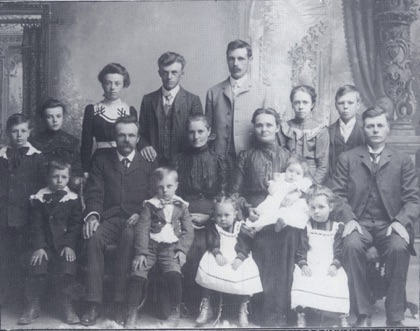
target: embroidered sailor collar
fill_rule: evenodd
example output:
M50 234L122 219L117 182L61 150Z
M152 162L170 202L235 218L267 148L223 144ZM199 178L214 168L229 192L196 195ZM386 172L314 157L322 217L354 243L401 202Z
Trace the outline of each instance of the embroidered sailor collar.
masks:
M44 194L49 194L53 193L49 187L45 187L37 192L36 194L30 196L30 200L38 200L43 203L47 201L44 200ZM63 190L67 192L67 194L58 202L65 202L70 200L74 200L78 199L78 195L70 190L67 186L66 186Z
M281 124L282 132L289 138L294 139L295 135L297 140L301 139L304 135L308 141L312 139L320 133L324 127L324 125L320 124L319 123L316 127L300 129L292 124L293 122L289 123L290 121L286 122L282 122Z
M105 99L95 105L94 106L94 115L101 117L108 122L113 123L120 117L130 116L129 106L124 102L119 99L115 101L109 101Z
M28 147L29 149L26 155L40 154L43 153L34 147L28 142L22 147ZM4 147L0 149L0 157L6 159L8 159L7 154L7 152L6 154L8 148L11 148L11 146L4 146Z
M149 203L159 209L163 209L162 203L161 203L160 199L156 196L154 196L154 197L148 200L143 201L143 205L144 207L145 203ZM174 204L178 204L180 205L185 204L188 208L189 203L185 201L180 197L176 195L174 195L172 199L174 203Z

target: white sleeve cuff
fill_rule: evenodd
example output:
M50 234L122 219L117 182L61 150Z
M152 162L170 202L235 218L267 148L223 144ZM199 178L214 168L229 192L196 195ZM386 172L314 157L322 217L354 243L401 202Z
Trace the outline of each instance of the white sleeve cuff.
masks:
M100 217L99 213L98 213L94 211L91 212L87 215L86 216L84 219L84 222L86 222L89 217L89 216L93 215L97 216L98 220L99 221L100 221Z

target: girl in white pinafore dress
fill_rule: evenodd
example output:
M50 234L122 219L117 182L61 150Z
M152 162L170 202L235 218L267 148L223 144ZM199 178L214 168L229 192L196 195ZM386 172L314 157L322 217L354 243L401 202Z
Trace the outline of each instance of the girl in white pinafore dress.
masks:
M248 325L248 316L247 306L250 295L263 291L257 266L250 254L250 250L252 238L243 229L244 222L238 219L239 209L239 205L234 197L221 197L215 201L215 211L214 216L215 222L209 221L206 227L206 238L207 250L200 262L196 277L196 282L204 288L204 297L201 303L200 314L195 323L200 325L204 324L213 317L213 310L209 300L213 291L224 293L234 294L239 297L240 304L239 313L239 324L242 328Z
M309 190L306 197L311 218L307 225L306 229L301 230L300 242L296 255L297 264L294 271L291 298L292 309L296 310L298 317L298 327L306 327L305 307L339 313L341 327L349 327L347 320L349 309L349 293L347 276L340 262L342 254L344 224L329 220L329 214L333 210L334 194L326 187L319 186Z

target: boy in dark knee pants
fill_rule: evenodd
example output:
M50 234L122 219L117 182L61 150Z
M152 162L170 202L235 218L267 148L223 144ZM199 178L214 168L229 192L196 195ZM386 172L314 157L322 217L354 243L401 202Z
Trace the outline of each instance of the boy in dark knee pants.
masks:
M40 190L36 194L31 196L30 244L33 250L29 260L28 273L25 285L25 309L18 322L20 324L29 324L40 315L40 297L46 287L46 276L50 271L54 277L58 277L59 294L64 323L75 324L79 323L79 318L75 313L69 295L69 289L76 273L76 260L75 249L77 240L80 236L82 224L82 208L77 194L69 190L67 186L70 177L71 167L67 161L57 159L50 162L48 166L48 186Z
M129 282L127 299L129 307L129 312L125 328L135 328L137 319L137 309L140 300L143 296L148 273L155 263L158 263L163 273L163 277L167 285L171 309L170 315L164 327L173 328L178 326L180 317L180 305L182 297L181 269L186 260L186 256L193 240L193 229L187 203L175 194L178 184L178 176L175 170L163 167L155 170L152 177L156 190L156 195L151 199L144 202L139 222L135 225L135 257L132 264L133 271Z

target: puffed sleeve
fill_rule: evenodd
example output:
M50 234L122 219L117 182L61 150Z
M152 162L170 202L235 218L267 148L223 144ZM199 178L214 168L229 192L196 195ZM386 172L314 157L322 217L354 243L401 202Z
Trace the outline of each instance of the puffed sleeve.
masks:
M130 106L130 116L137 118L135 119L138 120L138 114L136 109L132 106Z
M314 181L318 184L323 184L326 179L328 174L329 160L329 145L330 143L328 130L325 126L316 137L315 155L316 169L314 176Z
M80 149L82 167L84 172L89 172L91 163L92 151L94 135L93 133L94 107L93 105L88 105L85 109L82 126L81 150Z

